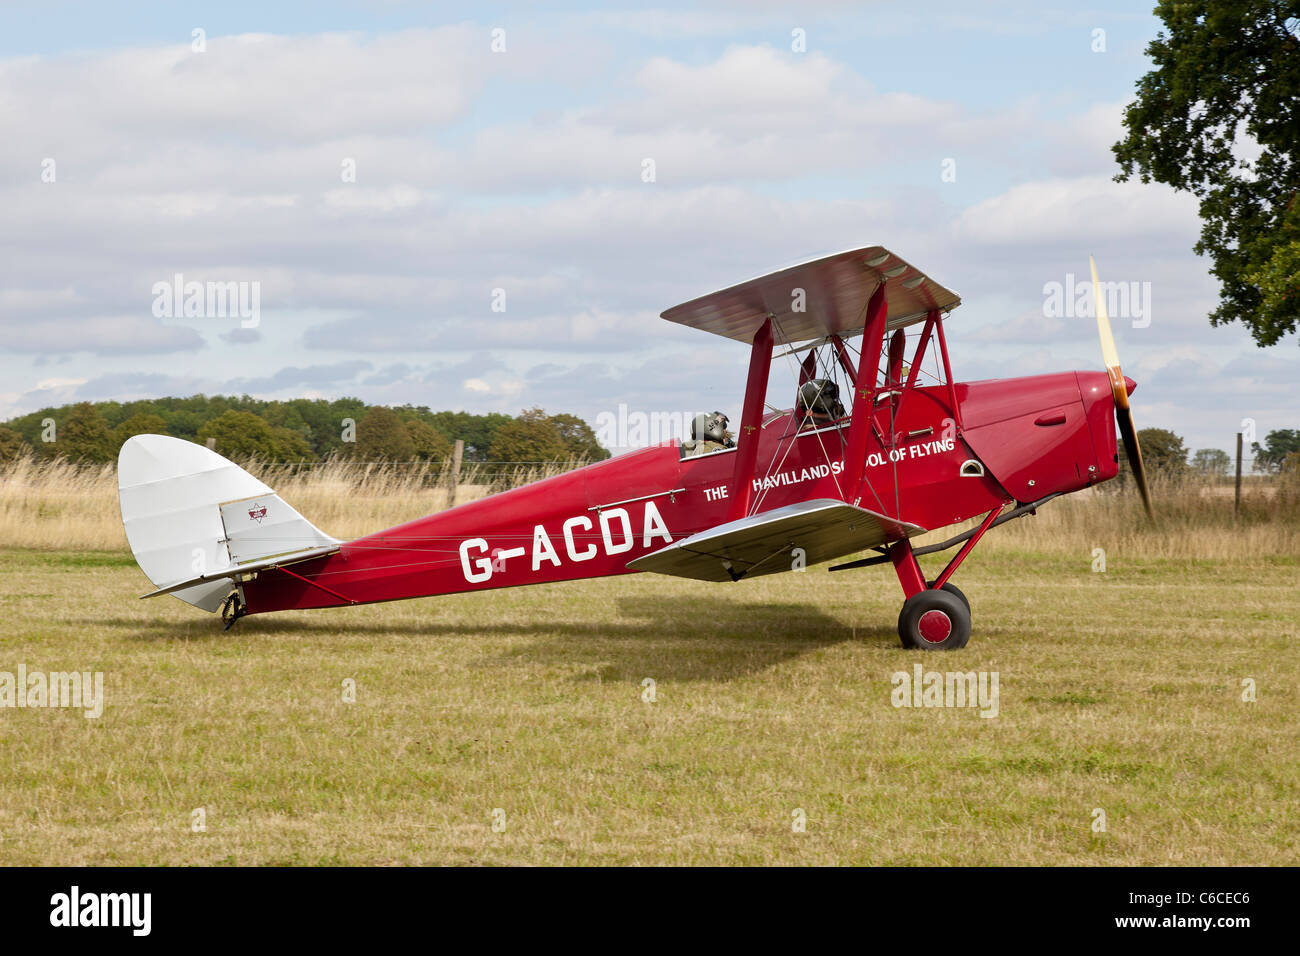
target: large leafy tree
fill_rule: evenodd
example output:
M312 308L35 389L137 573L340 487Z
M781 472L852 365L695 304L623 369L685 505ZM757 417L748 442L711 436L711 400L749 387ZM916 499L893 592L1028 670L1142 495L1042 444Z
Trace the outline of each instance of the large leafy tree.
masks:
M1264 444L1252 443L1251 449L1255 457L1254 469L1261 471L1277 472L1281 469L1285 460L1291 455L1300 452L1300 430L1287 429L1271 430L1266 437Z
M92 403L83 402L74 406L64 422L58 425L54 444L56 452L73 461L98 464L113 461L116 451L108 424L103 414Z
M311 445L318 455L323 458L331 453L345 450L344 440L345 420L349 419L354 423L361 421L368 407L358 398L346 397L335 401L296 399L291 401L307 424Z
M1159 428L1144 428L1137 432L1143 459L1147 472L1153 478L1170 479L1185 476L1188 470L1188 451L1182 437L1167 429ZM1120 453L1118 478L1121 485L1126 485L1131 479L1131 472L1125 455Z
M228 458L240 459L257 458L270 461L297 461L313 457L310 446L299 436L287 429L273 426L252 412L229 409L206 423L198 431L196 438L202 444L214 438L216 452Z
M401 418L390 407L376 406L369 410L357 425L354 455L364 461L410 461L416 457L416 447Z
M0 461L11 461L31 453L32 449L20 433L8 427L0 426Z
M413 445L415 458L425 461L440 462L452 453L452 443L443 433L420 419L411 418L405 421L404 425Z
M1170 430L1158 428L1148 428L1137 431L1144 461L1153 474L1174 477L1182 474L1186 471L1188 451L1182 438Z
M489 459L500 462L539 462L562 461L572 457L569 448L548 415L540 407L522 411L517 418L498 428L489 450Z
M161 416L151 412L139 412L126 419L113 430L113 445L120 449L121 445L130 438L137 435L148 434L167 435L166 422Z
M491 413L480 415L464 412L443 411L431 413L427 422L453 441L459 439L465 442L465 459L472 461L484 461L492 457L489 453L498 429L512 421L511 416L500 413Z
M593 431L587 422L571 414L562 413L549 416L550 420L569 450L571 457L582 460L597 461L609 458L611 453L600 445Z
M1154 10L1166 26L1146 50L1156 68L1139 80L1136 101L1127 108L1124 119L1127 134L1112 148L1122 170L1116 179L1124 182L1136 173L1144 183L1153 180L1193 193L1200 199L1201 236L1194 250L1213 259L1212 271L1221 283L1219 304L1209 319L1214 326L1238 321L1246 325L1259 345L1271 345L1300 326L1300 55L1300 3L1295 0L1162 0Z

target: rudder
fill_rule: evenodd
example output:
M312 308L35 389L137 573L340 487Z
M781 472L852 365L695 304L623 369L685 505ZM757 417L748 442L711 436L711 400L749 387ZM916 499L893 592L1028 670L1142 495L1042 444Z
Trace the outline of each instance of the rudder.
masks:
M120 450L118 464L119 499L126 536L140 568L159 590L194 581L194 585L170 592L189 604L211 612L219 609L243 567L280 554L290 561L297 552L314 552L342 544L313 526L263 482L207 447L169 436L141 435L128 439Z

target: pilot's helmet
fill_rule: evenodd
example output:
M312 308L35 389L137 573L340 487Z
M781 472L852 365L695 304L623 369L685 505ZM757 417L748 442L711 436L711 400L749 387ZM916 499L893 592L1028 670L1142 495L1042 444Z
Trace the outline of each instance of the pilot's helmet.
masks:
M798 396L799 406L807 412L820 416L834 417L838 412L838 389L835 383L828 379L813 379L800 386Z
M706 440L722 444L726 444L726 430L729 420L723 413L716 411L711 414L701 413L695 416L692 423L691 436L696 441Z

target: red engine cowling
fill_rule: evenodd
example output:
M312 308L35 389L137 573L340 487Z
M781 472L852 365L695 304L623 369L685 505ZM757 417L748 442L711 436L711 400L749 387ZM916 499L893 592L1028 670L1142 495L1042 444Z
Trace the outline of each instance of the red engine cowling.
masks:
M1067 372L1047 375L959 384L956 393L961 407L963 438L1003 488L1020 502L1033 501L1055 493L1073 492L1116 475L1113 402L1105 373Z

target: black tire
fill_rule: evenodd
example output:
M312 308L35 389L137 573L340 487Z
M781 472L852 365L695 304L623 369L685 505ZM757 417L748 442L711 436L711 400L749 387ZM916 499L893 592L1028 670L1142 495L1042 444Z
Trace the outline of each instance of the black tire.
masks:
M946 582L941 589L950 592L960 598L965 605L969 616L971 609L970 602L964 593L956 586L950 582ZM929 584L933 588L933 581Z
M928 589L914 595L905 602L899 616L898 627L901 642L905 648L923 650L955 650L965 647L969 640L971 631L970 613L960 593L955 594L946 589Z

